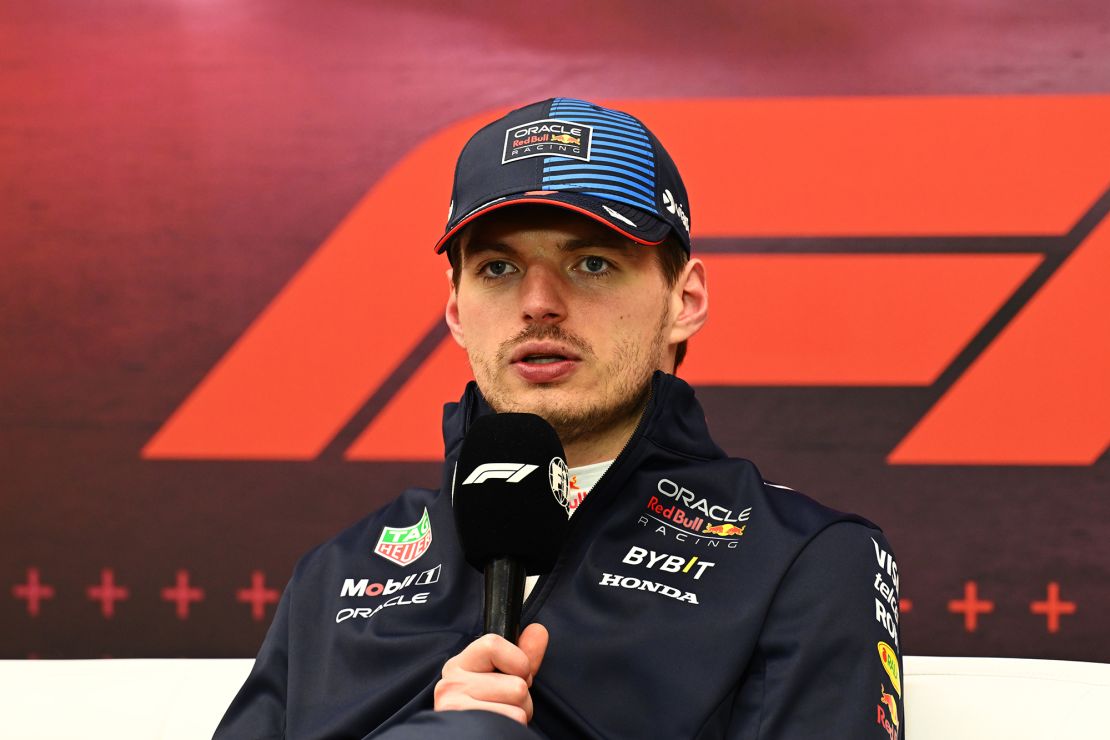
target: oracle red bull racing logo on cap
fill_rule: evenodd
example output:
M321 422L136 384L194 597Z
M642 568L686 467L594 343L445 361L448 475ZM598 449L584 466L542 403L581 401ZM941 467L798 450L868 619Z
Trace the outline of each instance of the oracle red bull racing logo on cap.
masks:
M432 540L432 531L428 512L425 508L421 517L415 524L405 527L384 527L374 549L375 553L398 565L403 566L409 565L423 555L430 547Z
M538 156L559 156L589 162L593 126L560 119L542 119L507 129L503 153L502 164Z

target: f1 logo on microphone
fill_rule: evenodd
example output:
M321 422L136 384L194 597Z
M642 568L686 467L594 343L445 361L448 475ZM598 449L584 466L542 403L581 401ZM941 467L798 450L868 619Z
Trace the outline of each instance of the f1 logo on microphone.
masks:
M461 484L464 485L484 482L489 479L504 479L509 483L517 483L539 467L532 464L500 463L487 463L478 466L472 472Z

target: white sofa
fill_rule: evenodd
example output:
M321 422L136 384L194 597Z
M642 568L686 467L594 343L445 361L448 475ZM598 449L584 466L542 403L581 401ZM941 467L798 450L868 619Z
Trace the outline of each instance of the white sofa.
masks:
M193 740L210 737L226 706L250 670L250 659L208 660L154 659L146 660L36 661L0 661L0 737L16 740L37 740L69 738L128 740ZM904 658L907 740L967 740L1073 737L1110 737L1110 729L1098 710L1110 704L1110 665L1066 661L910 656Z

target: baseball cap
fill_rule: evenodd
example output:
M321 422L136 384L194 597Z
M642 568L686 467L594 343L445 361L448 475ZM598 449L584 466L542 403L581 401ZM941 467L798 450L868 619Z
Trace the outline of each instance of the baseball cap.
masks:
M451 205L445 232L436 245L436 252L443 252L452 237L466 224L489 211L521 203L545 203L576 211L603 223L636 242L648 245L660 244L671 231L690 254L690 212L686 190L675 164L658 139L640 120L629 114L573 98L553 98L521 107L477 131L462 149L456 166Z

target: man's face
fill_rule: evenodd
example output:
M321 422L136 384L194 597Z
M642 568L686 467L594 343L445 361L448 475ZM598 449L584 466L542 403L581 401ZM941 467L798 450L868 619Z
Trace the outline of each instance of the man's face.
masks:
M520 205L497 210L475 221L462 235L458 283L448 302L447 317L457 341L466 349L479 388L496 412L522 411L540 414L554 426L565 444L612 430L631 429L639 417L655 369L671 370L673 348L669 348L675 290L668 288L653 248L638 245L593 220L559 207Z

